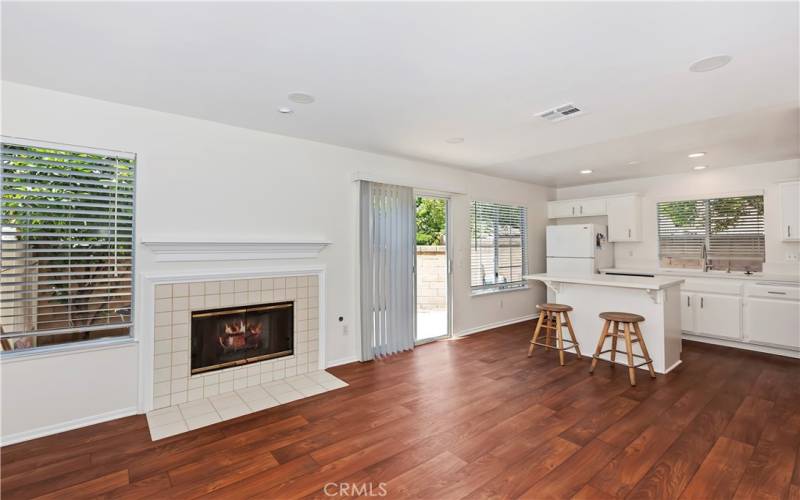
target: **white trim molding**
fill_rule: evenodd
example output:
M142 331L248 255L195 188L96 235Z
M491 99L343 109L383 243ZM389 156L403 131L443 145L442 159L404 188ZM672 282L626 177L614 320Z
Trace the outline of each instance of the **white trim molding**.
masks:
M155 238L142 238L141 243L155 254L156 261L167 262L216 261L277 259L291 259L314 258L329 245L330 241L318 240L238 240L221 241L201 240L174 240Z
M539 317L538 313L537 313L527 315L482 325L464 330L455 334L455 337L460 337L482 332L500 327L535 319Z
M130 407L111 411L104 413L76 419L52 425L45 426L17 433L7 435L2 437L0 445L4 446L64 432L75 429L137 414L137 407Z

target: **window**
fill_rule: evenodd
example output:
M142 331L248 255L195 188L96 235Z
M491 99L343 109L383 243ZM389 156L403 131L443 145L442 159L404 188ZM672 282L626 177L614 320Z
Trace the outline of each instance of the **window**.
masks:
M2 234L0 281L0 342L3 351L31 350L51 345L130 335L132 312L135 156L128 154L96 151L51 144L3 138L0 184L0 227Z
M527 273L527 209L523 207L476 201L471 202L470 230L471 242L471 287L473 292L491 291L525 286L526 282L522 277Z
M667 202L658 203L659 256L662 267L681 268L702 268L706 265L713 270L761 271L765 256L764 227L764 210L763 195Z

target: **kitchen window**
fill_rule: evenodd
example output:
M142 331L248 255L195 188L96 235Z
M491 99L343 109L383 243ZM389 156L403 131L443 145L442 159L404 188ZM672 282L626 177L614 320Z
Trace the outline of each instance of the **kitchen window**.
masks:
M0 291L0 342L3 351L33 351L56 345L130 336L132 324L135 156L131 154L7 138L2 138L2 175L0 179L0 227L2 231Z
M528 284L523 278L527 271L527 207L479 201L472 201L470 210L471 288L474 293L480 293L524 287Z
M741 271L761 271L765 260L764 207L763 195L662 202L657 204L658 215L659 253L661 268L693 268L710 270Z

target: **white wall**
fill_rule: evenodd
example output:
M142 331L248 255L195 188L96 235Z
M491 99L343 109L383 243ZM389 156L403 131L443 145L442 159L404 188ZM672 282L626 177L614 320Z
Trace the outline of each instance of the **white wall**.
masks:
M374 154L60 93L3 81L2 88L2 134L10 136L134 152L138 154L137 205L137 239L157 237L233 239L260 238L321 238L332 242L317 261L327 267L326 318L322 318L327 334L325 355L329 365L354 360L358 352L356 281L357 220L354 172L368 173L416 186L452 186L468 194L452 197L454 263L454 333L477 331L483 327L531 315L536 302L544 297L542 287L472 298L469 287L468 206L470 198L524 204L529 208L530 271L544 271L544 235L546 200L554 197L554 190L525 183L489 177L427 163ZM6 437L50 427L71 420L99 417L142 405L136 384L127 383L132 377L138 381L136 356L119 355L113 349L2 364L2 435ZM191 270L208 264L156 262L147 247L137 243L137 274ZM151 325L142 324L139 306L135 334L140 339L152 335ZM264 264L256 262L234 262L222 264L231 271ZM343 315L350 330L346 335L336 319ZM60 410L70 399L78 402L66 412ZM114 383L100 383L96 379L111 376ZM72 371L82 382L61 375ZM48 384L41 383L42 374L47 374Z
M711 168L704 171L579 186L557 189L557 199L567 199L637 192L642 195L643 241L632 243L615 243L615 267L642 267L653 268L658 266L658 245L656 203L667 200L700 198L715 195L750 193L763 193L765 197L765 244L766 260L764 272L798 274L798 264L786 261L786 253L800 253L800 243L780 241L780 228L778 182L800 177L800 160L795 159L768 163L716 169Z

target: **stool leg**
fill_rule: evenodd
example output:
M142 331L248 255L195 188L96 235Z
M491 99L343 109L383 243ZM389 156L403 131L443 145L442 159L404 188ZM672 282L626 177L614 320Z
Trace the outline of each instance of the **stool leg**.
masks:
M535 342L537 342L541 327L544 317L545 313L541 311L538 320L534 330L533 336L531 340L530 345L527 357L531 357L535 348Z
M608 330L610 322L611 321L605 320L601 333L591 364L590 369L590 373L592 373L596 366L597 362L599 358L599 354L602 350L605 340L608 334Z
M629 376L631 386L636 386L636 378L633 358L632 351L632 345L630 331L630 323L625 322L624 325L624 338L626 346L628 366Z
M645 358L647 362L651 378L657 378L654 371L652 359L650 357L644 340L639 327L638 322L632 324L633 325L635 333L638 338L640 347Z
M550 351L551 340L551 336L553 328L552 322L553 318L550 312L548 310L548 314L546 320L546 339L545 343L547 347L546 346L546 351Z
M569 317L568 312L564 312L564 316L566 323L569 335L573 343L574 348L578 359L582 359L581 353L579 347L579 345L575 336L571 321Z
M556 336L557 344L559 352L559 357L560 365L564 366L565 362L564 361L563 336L562 327L563 327L560 313L556 313Z
M610 356L611 366L614 367L616 363L615 359L617 351L617 343L619 332L620 334L619 328L619 324L615 321L613 324L613 330L614 334L612 337L612 342Z

